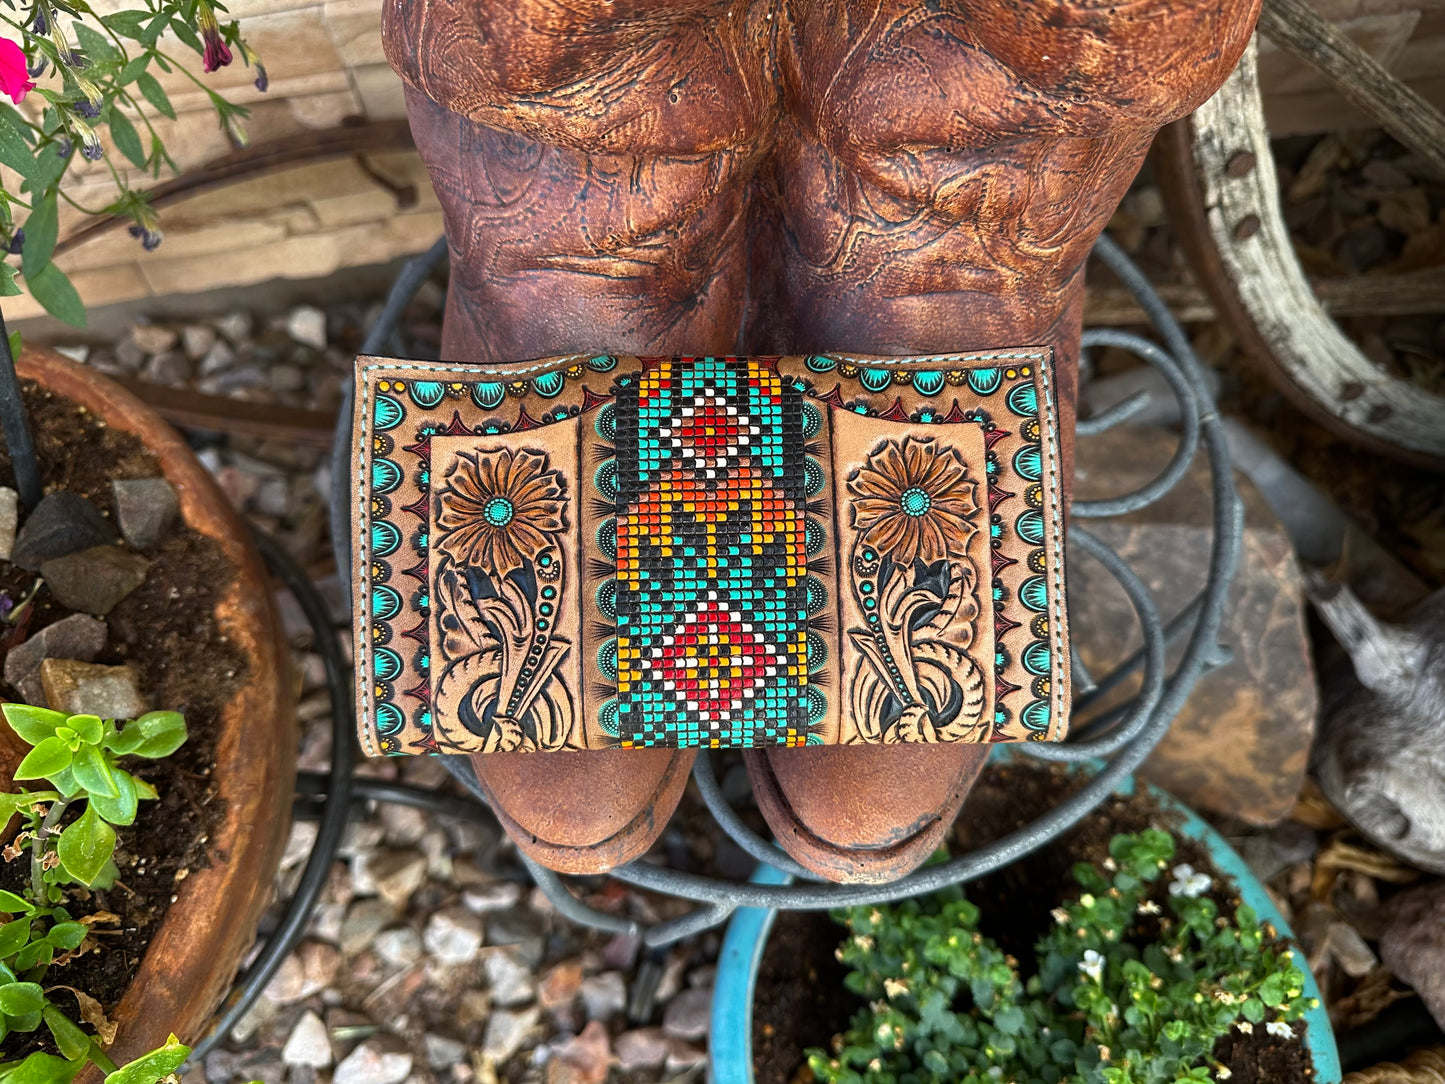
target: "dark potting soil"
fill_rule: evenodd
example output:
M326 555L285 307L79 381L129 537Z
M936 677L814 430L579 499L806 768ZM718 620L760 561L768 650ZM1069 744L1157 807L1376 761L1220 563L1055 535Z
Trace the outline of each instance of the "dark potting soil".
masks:
M758 1084L809 1084L813 1078L802 1057L807 1048L830 1048L833 1036L844 1033L863 1002L841 986L846 970L834 956L844 929L823 912L780 913L760 964L753 1018L754 1073ZM1053 843L996 872L964 885L968 898L980 907L980 931L1019 960L1032 960L1034 944L1053 924L1051 913L1061 899L1078 892L1068 875L1076 861L1102 861L1114 834L1139 832L1150 826L1175 828L1174 816L1143 792L1126 798L1112 796ZM988 765L968 798L954 827L953 852L971 851L1027 825L1082 787L1086 777L1055 767L1015 763ZM1261 1025L1249 1036L1234 1031L1219 1041L1213 1054L1232 1071L1231 1084L1302 1084L1315 1076L1305 1044L1267 1035ZM1239 900L1224 889L1202 843L1176 836L1176 861L1215 875L1210 895L1225 916L1232 914ZM1072 887L1063 897L1055 890L1066 883ZM1149 931L1140 928L1134 935L1147 938ZM1295 1033L1302 1036L1305 1025L1299 1021Z
M213 617L216 606L237 577L236 567L213 540L178 524L156 550L146 553L152 562L146 581L108 614L109 641L97 663L136 665L151 704L184 713L190 737L174 755L161 761L130 758L123 766L156 787L160 799L142 803L135 825L119 829L115 860L121 876L111 891L77 892L67 906L74 917L106 911L117 919L92 926L96 948L47 973L46 982L80 988L110 1011L117 1005L166 913L181 880L206 865L206 842L225 812L211 778L221 711L246 682L245 655L222 634ZM88 499L109 519L111 479L157 477L160 466L136 437L113 430L78 405L25 381L23 389L45 488L64 488ZM68 614L42 585L27 616L17 623L14 642ZM0 586L17 601L29 591L38 577L0 561ZM13 862L0 862L0 887L19 892L30 874L28 853ZM18 1057L37 1047L34 1036L14 1035L0 1046L0 1058ZM0 484L15 484L8 452L0 446ZM4 700L18 699L13 689L0 685Z

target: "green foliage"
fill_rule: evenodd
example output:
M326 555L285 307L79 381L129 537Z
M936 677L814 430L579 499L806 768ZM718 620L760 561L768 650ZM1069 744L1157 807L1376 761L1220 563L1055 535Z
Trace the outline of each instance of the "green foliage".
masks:
M1059 1084L1180 1084L1226 1078L1209 1058L1216 1040L1234 1027L1247 1031L1257 1024L1280 1029L1306 1012L1303 974L1249 907L1241 906L1227 919L1207 893L1211 880L1183 863L1171 868L1175 842L1167 832L1153 829L1113 838L1103 869L1081 862L1072 872L1081 893L1052 912L1056 923L1035 947L1035 971L1029 975L978 930L979 910L957 889L878 908L856 908L834 913L850 930L837 955L851 969L845 985L867 1002L831 1052L809 1050L809 1064L817 1079L834 1084Z
M175 752L186 739L185 719L177 712L153 711L123 725L94 715L65 713L21 704L2 704L0 711L15 734L32 747L15 771L16 781L47 780L53 789L0 794L0 819L7 824L18 815L24 824L2 857L9 862L29 853L31 874L26 895L0 890L0 914L10 917L0 925L0 1041L13 1032L31 1032L46 1026L61 1056L35 1052L18 1062L0 1063L0 1084L67 1084L90 1062L105 1071L107 1084L152 1084L175 1071L190 1052L172 1036L166 1045L118 1069L95 1041L48 998L42 980L59 957L82 950L89 927L72 919L64 905L69 887L107 888L117 874L112 857L116 844L115 827L133 824L139 801L158 797L154 788L119 765L122 755L158 760ZM80 815L65 823L65 814L84 802Z
M219 23L216 13L226 9L218 0L146 0L145 5L101 16L87 4L64 0L33 0L27 7L0 13L8 37L18 40L31 70L45 73L28 93L44 100L34 120L7 105L0 105L0 161L19 177L0 186L0 261L5 250L24 253L20 275L36 300L55 316L79 327L85 324L85 309L68 277L50 261L57 241L59 203L64 202L83 213L126 218L134 224L131 231L148 250L161 241L158 219L143 192L133 188L122 170L129 167L144 177L160 178L162 170L177 171L152 120L157 115L175 119L175 109L151 70L181 72L206 94L221 126L238 146L246 143L243 123L249 112L213 91L170 50L176 44L203 57L206 72L230 62L233 51L256 72L256 85L264 91L267 79L259 58L242 39L238 22ZM64 179L76 159L106 160L117 197L105 207L83 207L62 190ZM0 262L0 296L19 292L16 267Z

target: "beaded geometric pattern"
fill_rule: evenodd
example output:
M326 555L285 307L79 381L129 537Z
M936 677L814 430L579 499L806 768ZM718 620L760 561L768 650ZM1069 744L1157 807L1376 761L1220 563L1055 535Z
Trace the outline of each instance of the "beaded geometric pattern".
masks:
M616 427L637 439L619 442L616 452L616 656L618 737L624 746L751 746L804 743L810 719L804 416L802 390L762 364L744 359L704 357L668 359L617 390Z

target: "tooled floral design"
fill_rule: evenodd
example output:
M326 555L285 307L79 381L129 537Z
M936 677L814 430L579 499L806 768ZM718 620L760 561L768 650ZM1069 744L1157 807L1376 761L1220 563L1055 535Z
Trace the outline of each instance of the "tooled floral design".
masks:
M496 577L504 577L548 545L552 536L567 529L565 515L566 493L561 473L547 469L547 457L539 451L505 449L489 456L460 454L445 476L436 523L439 536L434 543L459 567L480 566Z
M940 447L934 439L909 436L900 444L890 440L848 479L853 525L864 541L899 564L910 565L918 558L928 565L963 553L967 539L976 529L972 519L977 512L976 483L969 476L965 461L956 449Z

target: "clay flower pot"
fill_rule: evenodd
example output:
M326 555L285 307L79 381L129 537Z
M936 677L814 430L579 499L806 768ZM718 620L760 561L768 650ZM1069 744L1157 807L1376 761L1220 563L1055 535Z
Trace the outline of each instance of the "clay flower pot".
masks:
M739 908L728 925L719 957L712 1006L709 1048L711 1084L754 1084L752 1041L754 1000L758 971L777 911L763 908ZM1205 846L1215 871L1236 882L1242 902L1255 910L1260 919L1274 925L1283 938L1293 938L1293 932L1259 880L1225 840L1189 808L1160 789L1145 784L1158 805L1180 817L1175 834L1197 840ZM1306 1013L1305 1043L1313 1059L1315 1084L1340 1084L1343 1071L1323 997L1310 970L1304 966L1305 996L1319 999L1319 1006ZM757 883L774 885L791 883L791 876L762 864L750 879ZM1130 776L1119 789L1120 794L1132 794L1137 783Z
M288 835L294 782L296 741L294 709L287 680L286 646L262 562L245 525L181 437L145 404L111 380L52 351L30 349L18 361L19 374L86 408L113 429L134 435L156 456L163 474L178 493L181 519L192 529L216 542L239 571L235 582L217 608L217 624L247 658L249 681L220 713L213 778L225 817L209 834L207 868L195 869L177 887L177 894L111 1020L118 1026L117 1041L105 1051L119 1065L162 1045L172 1032L189 1045L202 1037L204 1026L227 992L270 898L273 879ZM92 1065L78 1080L89 1083L101 1078Z

